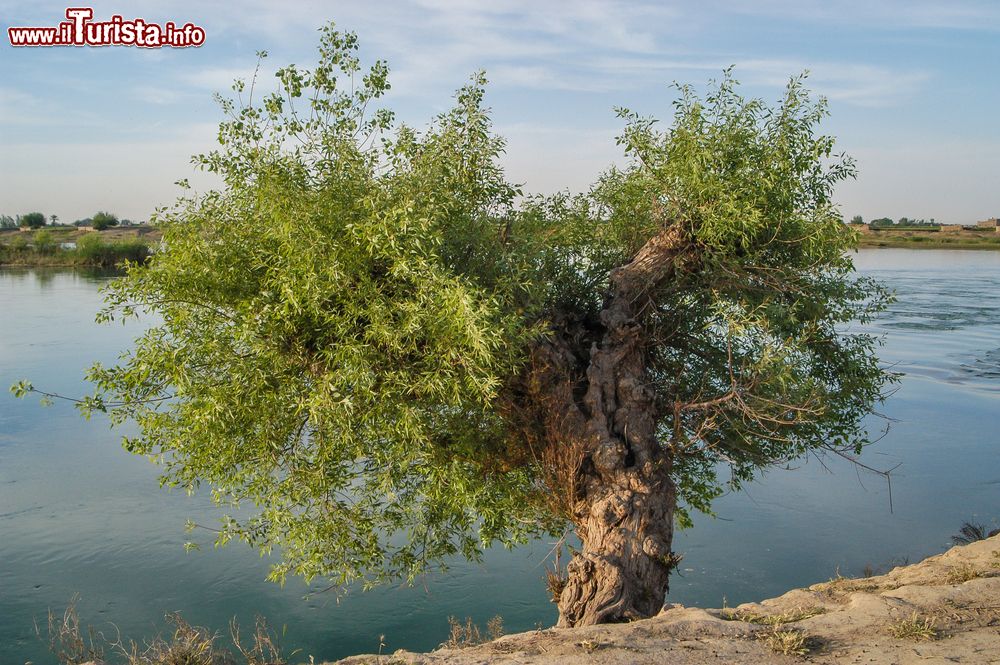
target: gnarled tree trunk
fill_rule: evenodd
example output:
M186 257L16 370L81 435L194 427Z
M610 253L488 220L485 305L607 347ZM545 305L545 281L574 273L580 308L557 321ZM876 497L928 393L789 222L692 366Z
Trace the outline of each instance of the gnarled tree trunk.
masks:
M656 438L656 428L664 406L656 403L648 374L649 339L644 338L642 320L651 293L671 275L683 247L683 237L677 228L669 228L650 240L630 263L613 271L599 324L581 333L576 329L588 327L566 325L536 350L531 390L546 410L544 436L549 451L576 451L571 463L562 465L564 493L568 495L565 508L583 545L567 566L567 576L559 598L559 627L631 620L655 615L662 606L674 560L671 550L676 492L670 477L672 458Z

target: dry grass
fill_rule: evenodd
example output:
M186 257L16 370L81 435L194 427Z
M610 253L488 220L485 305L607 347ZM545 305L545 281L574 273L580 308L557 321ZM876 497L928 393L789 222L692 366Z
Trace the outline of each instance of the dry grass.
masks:
M121 642L115 645L118 651L129 665L234 665L235 661L231 653L219 650L216 646L218 635L200 627L191 626L178 615L168 615L168 620L176 626L172 635L168 640L160 636L142 645L131 640L127 645Z
M80 665L91 661L107 662L105 656L109 652L115 656L115 660L130 665L278 665L287 665L281 654L276 640L263 619L258 618L253 631L247 641L241 638L239 627L235 620L231 624L231 637L238 656L218 645L219 635L204 628L190 625L178 614L167 615L167 619L175 628L168 638L158 636L141 644L130 640L126 642L120 635L112 643L89 627L85 630L81 628L74 597L61 618L49 612L47 640L50 650L61 665Z
M908 618L902 619L889 625L889 631L892 636L901 639L907 639L919 641L928 641L937 639L938 633L935 627L935 619L924 617L920 617L916 611Z
M798 608L775 614L767 614L748 611L723 610L722 617L727 620L735 620L760 625L777 626L800 621L825 613L825 609L821 607L813 607L811 608Z
M588 653L592 653L597 650L602 648L607 645L602 643L595 640L584 640L575 644Z
M488 621L485 633L472 621L471 617L466 617L464 624L452 616L448 618L450 630L448 639L440 648L459 649L478 645L500 638L504 633L502 616L497 615Z
M541 469L545 485L549 489L546 500L557 515L571 516L580 492L578 480L585 455L585 447L583 441L578 438L566 438L542 449L541 458Z
M807 636L800 631L794 630L781 630L775 627L770 630L758 634L758 639L764 641L771 650L782 655L804 655L809 652L809 648L807 644Z
M546 572L545 584L550 596L551 602L558 603L560 599L563 590L568 582L568 577L556 570L550 570Z
M48 614L47 629L47 636L43 638L36 624L36 634L48 643L49 650L54 654L59 662L65 665L75 665L91 661L100 661L104 658L105 650L102 639L89 626L85 632L81 629L76 608L78 597L74 596L60 618L50 610Z
M280 647L275 636L270 630L265 620L258 616L255 621L254 630L250 636L250 640L246 645L242 642L238 623L233 619L230 625L231 638L236 649L243 658L247 665L285 665L285 661L282 656ZM380 651L384 644L384 636L380 636Z
M979 577L979 573L973 565L966 563L949 570L946 577L946 581L950 584L960 584Z
M875 581L875 578L860 579L843 577L838 572L836 577L832 578L827 582L815 585L809 589L823 592L832 599L838 599L841 595L853 592L871 592L879 590L890 590L898 587L898 584Z

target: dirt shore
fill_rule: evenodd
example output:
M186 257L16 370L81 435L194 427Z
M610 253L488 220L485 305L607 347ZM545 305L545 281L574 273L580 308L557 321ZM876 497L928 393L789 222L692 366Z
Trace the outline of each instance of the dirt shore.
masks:
M727 609L701 609L676 605L665 608L657 617L631 623L559 630L551 629L510 635L476 646L438 650L424 654L401 651L391 654L354 656L336 662L340 665L397 664L430 665L599 663L603 665L668 663L678 665L709 663L751 664L772 663L862 663L871 664L1000 663L1000 535L893 570L885 575L854 579L838 579L789 592L777 598Z

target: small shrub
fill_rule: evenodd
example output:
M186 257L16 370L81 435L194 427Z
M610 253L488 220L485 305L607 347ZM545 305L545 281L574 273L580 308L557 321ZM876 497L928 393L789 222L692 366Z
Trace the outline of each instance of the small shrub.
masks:
M805 655L809 650L806 635L800 631L794 630L781 630L776 627L771 630L759 634L758 638L764 641L771 650L782 655Z
M47 230L39 230L34 233L32 240L35 251L41 254L50 254L54 252L56 248L56 244L52 232Z
M927 641L937 639L938 633L935 627L935 622L932 618L921 617L915 612L908 618L902 619L890 625L889 632L895 637L901 639L908 639L920 641Z
M946 580L950 584L960 584L979 577L979 574L975 567L969 564L963 564L950 570L949 569Z
M21 233L13 237L8 245L11 250L15 252L22 252L28 249L28 239L25 234Z

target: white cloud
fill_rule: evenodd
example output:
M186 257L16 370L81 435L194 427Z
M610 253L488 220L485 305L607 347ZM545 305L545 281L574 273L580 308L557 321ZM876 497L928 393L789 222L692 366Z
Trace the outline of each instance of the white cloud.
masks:
M751 84L761 84L776 87L786 85L790 76L809 70L809 86L816 92L834 100L865 107L879 107L905 101L919 91L922 84L929 80L931 73L917 70L902 70L866 64L838 62L817 62L811 63L795 60L745 60L736 62L737 77Z

